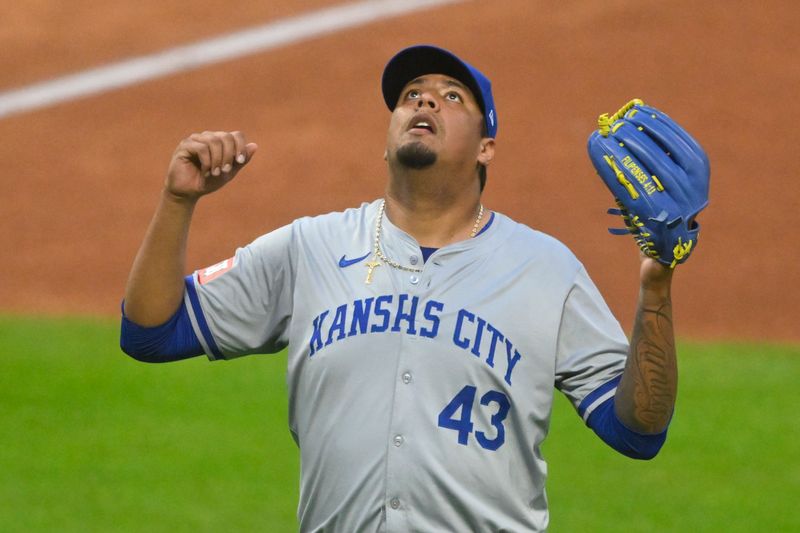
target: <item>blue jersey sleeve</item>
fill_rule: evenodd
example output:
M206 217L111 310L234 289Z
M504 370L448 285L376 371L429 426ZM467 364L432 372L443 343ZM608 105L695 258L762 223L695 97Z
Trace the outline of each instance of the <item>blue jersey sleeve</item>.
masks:
M140 361L153 363L175 361L201 355L204 351L192 327L186 305L182 302L181 306L173 316L165 323L159 326L151 327L143 327L131 321L125 316L123 302L121 323L120 347L127 354Z
M614 396L600 403L591 413L586 421L587 425L605 442L614 449L627 456L636 459L651 459L656 456L666 439L667 429L657 434L641 434L626 427L617 417L614 407Z

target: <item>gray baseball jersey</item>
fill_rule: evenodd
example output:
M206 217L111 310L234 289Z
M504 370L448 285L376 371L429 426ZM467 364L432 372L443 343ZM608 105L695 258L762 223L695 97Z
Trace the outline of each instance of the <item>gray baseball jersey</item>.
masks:
M301 486L298 513L301 531L351 532L360 531L544 531L548 521L544 487L547 469L539 449L548 431L554 386L564 393L585 418L599 402L614 393L614 379L622 373L627 351L627 339L577 258L556 240L496 213L488 230L473 238L440 248L423 264L418 243L384 217L381 240L384 255L402 264L423 269L418 273L395 269L385 263L372 268L371 283L366 283L380 201L342 212L297 220L238 250L234 258L194 274L185 294L195 330L211 359L276 352L288 346L289 425L301 453Z

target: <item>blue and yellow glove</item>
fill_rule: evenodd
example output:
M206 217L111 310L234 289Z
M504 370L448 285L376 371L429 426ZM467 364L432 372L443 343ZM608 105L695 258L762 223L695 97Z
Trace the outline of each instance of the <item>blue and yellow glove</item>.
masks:
M608 229L613 234L632 234L643 253L672 268L686 260L697 245L699 226L695 219L699 212L708 205L709 181L710 170L707 156L698 143L682 128L665 114L635 98L610 117L606 114L600 115L598 122L599 128L590 135L588 143L589 156L598 173L617 201L618 209L610 209L608 213L622 215L626 229Z

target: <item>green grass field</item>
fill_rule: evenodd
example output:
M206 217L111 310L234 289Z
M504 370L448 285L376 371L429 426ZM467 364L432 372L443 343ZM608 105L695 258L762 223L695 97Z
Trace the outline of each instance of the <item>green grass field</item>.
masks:
M146 365L125 357L119 350L116 321L33 319L0 317L0 531L296 531L295 510L298 494L298 454L287 428L284 374L285 356L255 356L228 363L209 363L203 358L164 365ZM551 532L671 532L800 531L800 425L797 414L800 348L750 345L708 345L683 343L680 348L680 396L667 445L653 462L626 459L607 448L585 427L562 397L557 398L550 437L544 449L550 465Z

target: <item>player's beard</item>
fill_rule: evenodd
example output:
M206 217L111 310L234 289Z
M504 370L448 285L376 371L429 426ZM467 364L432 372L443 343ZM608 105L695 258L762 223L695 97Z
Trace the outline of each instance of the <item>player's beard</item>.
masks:
M408 168L418 170L426 168L433 165L437 159L437 154L422 142L414 142L403 145L397 150L397 159L400 164Z

